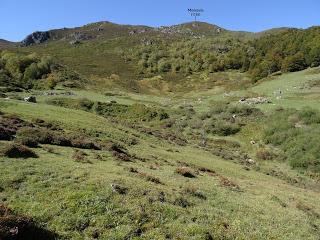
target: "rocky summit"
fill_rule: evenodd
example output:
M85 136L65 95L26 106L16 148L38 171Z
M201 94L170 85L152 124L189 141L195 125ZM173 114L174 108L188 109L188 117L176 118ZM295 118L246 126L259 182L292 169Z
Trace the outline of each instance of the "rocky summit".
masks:
M22 46L29 46L35 44L39 44L44 42L50 39L50 32L46 31L37 31L33 33L32 33L25 38L21 43Z

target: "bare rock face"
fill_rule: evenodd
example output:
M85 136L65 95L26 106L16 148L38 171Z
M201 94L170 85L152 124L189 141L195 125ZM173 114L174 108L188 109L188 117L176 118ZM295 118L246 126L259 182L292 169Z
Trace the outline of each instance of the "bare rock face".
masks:
M21 43L22 46L27 46L35 44L39 44L44 42L50 39L50 32L46 31L42 32L38 31L27 36Z
M83 41L91 39L92 37L87 35L87 34L80 32L76 32L72 33L68 36L69 38L74 40L75 41Z

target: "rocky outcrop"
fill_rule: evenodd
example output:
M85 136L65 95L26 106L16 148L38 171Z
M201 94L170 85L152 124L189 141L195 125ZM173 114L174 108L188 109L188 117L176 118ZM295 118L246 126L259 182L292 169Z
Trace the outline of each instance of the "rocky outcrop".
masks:
M43 32L37 31L27 36L21 43L22 46L27 46L35 44L39 44L44 42L50 39L50 33L49 31L45 31Z
M83 41L87 40L92 39L92 37L82 32L73 32L75 33L71 33L69 36L69 39L73 39L75 41Z
M255 98L246 98L248 99L244 98L240 99L238 102L242 104L250 104L248 105L255 104L264 104L271 103L271 102L268 98L262 97L257 97Z

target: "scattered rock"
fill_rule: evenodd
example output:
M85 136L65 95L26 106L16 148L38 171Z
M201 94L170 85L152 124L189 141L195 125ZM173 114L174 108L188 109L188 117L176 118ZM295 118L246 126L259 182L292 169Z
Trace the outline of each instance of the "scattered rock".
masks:
M81 44L81 41L77 40L73 40L68 43L71 45L77 45Z
M253 165L251 164L255 164L255 161L252 159L250 158L246 160L247 163Z
M89 36L84 33L80 32L73 32L75 33L71 33L69 36L69 38L74 40L77 41L83 41L91 39L92 37Z
M238 102L242 104L250 104L248 105L255 104L261 104L272 103L268 98L262 97L257 97L255 98L241 98Z
M44 92L43 95L46 96L56 96L60 95L67 96L75 96L76 94L72 92L69 91L65 92L58 92L50 91L48 92Z
M36 103L37 101L35 96L28 96L30 97L25 97L24 100L25 102Z

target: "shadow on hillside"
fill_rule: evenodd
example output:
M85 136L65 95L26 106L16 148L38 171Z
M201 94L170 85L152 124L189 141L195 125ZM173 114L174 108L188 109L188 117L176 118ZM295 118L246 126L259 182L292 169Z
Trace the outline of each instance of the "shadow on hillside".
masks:
M58 239L58 235L36 225L32 218L27 217L14 214L10 209L3 205L0 205L0 240L37 240L42 239L51 240Z

